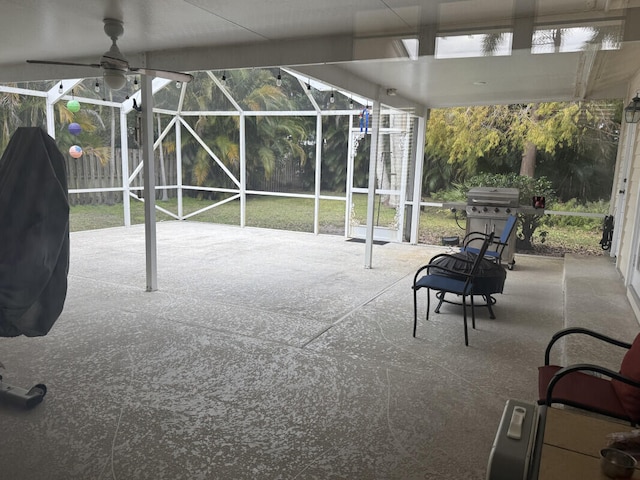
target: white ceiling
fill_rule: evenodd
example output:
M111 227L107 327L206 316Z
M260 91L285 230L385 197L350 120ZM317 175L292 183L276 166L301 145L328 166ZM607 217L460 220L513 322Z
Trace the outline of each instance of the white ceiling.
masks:
M640 69L640 0L206 0L0 0L0 83L97 76L95 69L26 64L26 58L96 63L111 43L103 31L103 17L122 19L125 31L117 44L133 65L184 71L215 70L267 66L287 66L337 87L400 107L413 108L420 112L426 108L459 105L626 97L630 78ZM532 31L542 28L575 28L587 25L619 25L622 41L616 50L601 50L598 45L561 53L531 54ZM512 49L502 56L478 56L470 58L440 58L442 52L435 46L445 37L455 37L467 44L475 33L502 31L513 37ZM410 58L400 40L409 38L419 40L418 58ZM396 89L398 95L387 97L388 88Z

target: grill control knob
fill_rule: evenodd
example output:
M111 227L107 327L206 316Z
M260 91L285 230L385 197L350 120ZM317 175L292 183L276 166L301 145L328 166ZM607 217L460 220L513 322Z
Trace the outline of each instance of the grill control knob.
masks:
M511 209L510 208L506 208L506 210L505 210L507 214L511 213Z
M483 207L483 212L487 212L488 210L488 208L487 207Z
M499 213L500 210L497 206L494 210L495 213Z
M477 211L477 209L474 205L471 209L473 212Z

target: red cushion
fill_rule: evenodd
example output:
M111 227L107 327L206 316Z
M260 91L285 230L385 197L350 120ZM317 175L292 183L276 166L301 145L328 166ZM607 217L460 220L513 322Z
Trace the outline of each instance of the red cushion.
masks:
M614 391L612 382L608 379L577 371L563 376L555 385L552 394L553 401L620 418L624 418L628 414ZM540 400L544 403L547 392L547 387L556 372L563 367L553 365L539 367L539 390Z
M629 417L634 420L640 420L640 388L635 387L613 379L612 383L615 391ZM631 347L625 355L621 364L620 373L624 376L640 383L640 334L638 334L635 339Z

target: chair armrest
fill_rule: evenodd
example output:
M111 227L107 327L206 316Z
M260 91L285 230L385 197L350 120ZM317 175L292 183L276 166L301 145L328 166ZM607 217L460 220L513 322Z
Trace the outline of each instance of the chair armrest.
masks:
M545 402L546 405L550 406L553 399L553 389L561 378L573 372L590 372L597 373L622 382L640 389L640 383L622 375L619 373L605 367L591 364L575 364L559 369L554 375L548 384Z
M474 242L483 242L487 239L489 235L481 232L471 232L465 236L462 241L462 249L464 249ZM496 252L500 247L504 248L507 244L499 241L500 240L495 238L489 245L495 245Z
M463 240L473 235L476 235L480 236L484 238L488 237L488 234L483 232L477 231L472 231L465 235L465 236L463 239Z
M446 272L460 276L468 277L472 276L470 274L458 270L454 270L449 268L438 265L434 265L433 261L439 258L446 257L456 259L454 260L462 262L473 265L474 261L468 259L456 257L450 254L441 253L435 256L431 259L429 264L424 265L417 270L414 276L413 285L415 285L421 272L422 272L426 269L429 274L429 270L433 268Z
M489 236L486 233L477 231L472 231L465 235L462 240L462 245L465 246L469 243L473 241L483 241Z
M595 331L580 327L570 327L556 332L548 344L545 351L545 365L549 365L551 348L562 337L572 334L584 334L623 348L630 349L631 345L630 343L618 340Z

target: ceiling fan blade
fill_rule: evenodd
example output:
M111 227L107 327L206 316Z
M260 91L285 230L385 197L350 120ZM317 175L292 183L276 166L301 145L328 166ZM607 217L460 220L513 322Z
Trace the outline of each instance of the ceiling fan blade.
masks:
M106 54L102 57L100 65L104 68L118 69L125 71L129 69L129 65L126 59L112 56Z
M36 64L60 65L67 66L75 66L86 67L99 68L102 66L99 64L87 64L71 62L52 61L40 60L26 60L27 63Z
M194 77L190 74L181 72L165 70L157 69L134 67L129 67L129 71L131 72L144 74L181 82L186 83L190 82Z

